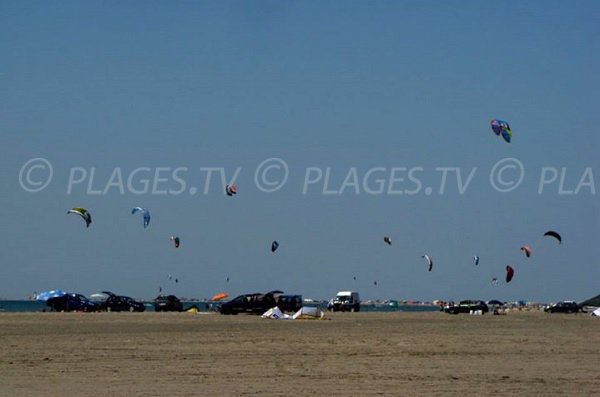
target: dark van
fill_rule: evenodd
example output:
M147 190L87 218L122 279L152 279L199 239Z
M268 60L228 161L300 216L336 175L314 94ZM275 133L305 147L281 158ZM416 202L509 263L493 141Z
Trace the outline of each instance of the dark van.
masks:
M277 307L283 312L291 312L295 313L302 308L303 304L302 295L280 295L277 300Z
M170 311L181 312L183 309L183 305L179 298L174 295L159 295L155 300L154 304L156 312L166 311Z
M254 293L252 294L247 294L241 295L229 301L222 304L219 309L221 314L233 314L233 315L242 313L249 314L261 315L269 309L276 306L275 297L271 294Z

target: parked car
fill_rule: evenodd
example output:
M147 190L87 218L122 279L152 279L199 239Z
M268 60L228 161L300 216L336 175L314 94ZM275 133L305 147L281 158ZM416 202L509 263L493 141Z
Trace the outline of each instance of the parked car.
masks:
M115 295L115 294L109 291L101 291L103 292L94 293L89 296L90 301L91 301L97 304L100 304L105 301L111 296Z
M174 311L179 312L183 310L183 305L179 298L174 295L169 295L165 296L160 294L155 300L154 304L156 312L167 311Z
M550 313L577 313L581 311L581 307L577 303L573 301L562 301L544 308L544 311Z
M141 312L145 311L145 307L143 303L134 300L133 298L125 296L110 295L107 300L103 302L100 306L100 310L109 311L120 311Z
M89 312L93 312L98 310L98 305L92 302L87 298L80 294L72 293L68 293L60 297L51 298L46 301L46 305L55 311L63 312L78 311Z
M303 302L302 295L281 295L276 298L277 302L276 306L283 312L291 312L295 313L303 307Z
M237 314L241 313L261 315L277 305L277 299L281 293L281 291L272 291L265 294L259 293L247 294L241 295L227 302L222 303L219 309L221 314Z
M331 300L328 305L328 309L334 312L337 311L345 311L356 312L360 311L360 300L358 292L346 291L339 291L336 296L336 297Z
M483 301L479 300L464 300L460 301L458 305L452 303L444 307L444 312L452 314L469 313L481 311L481 315L489 312L489 308L487 304Z

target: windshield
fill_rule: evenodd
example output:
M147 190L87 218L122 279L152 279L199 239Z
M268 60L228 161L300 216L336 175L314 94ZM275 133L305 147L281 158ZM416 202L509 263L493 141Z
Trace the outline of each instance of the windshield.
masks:
M89 301L85 296L78 294L77 293L76 297L79 298L80 301L84 303L88 303Z

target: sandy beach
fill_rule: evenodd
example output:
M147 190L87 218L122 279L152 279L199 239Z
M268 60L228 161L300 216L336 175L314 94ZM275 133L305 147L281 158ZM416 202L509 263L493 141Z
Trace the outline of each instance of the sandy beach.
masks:
M553 315L540 312L511 313L504 316L456 316L435 312L431 313L329 313L326 320L279 321L250 316L224 316L215 314L161 313L9 313L0 315L0 396L306 396L495 395L600 395L600 320L586 315Z

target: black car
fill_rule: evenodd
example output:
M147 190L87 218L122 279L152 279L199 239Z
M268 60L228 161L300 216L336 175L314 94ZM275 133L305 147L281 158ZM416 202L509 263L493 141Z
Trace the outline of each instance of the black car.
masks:
M259 293L247 294L241 295L225 303L221 304L219 310L221 314L237 314L241 313L261 315L268 310L277 305L276 296L273 291L265 294Z
M167 311L172 311L179 312L183 310L183 305L179 298L174 295L169 295L165 296L160 294L155 300L154 305L156 312Z
M84 296L80 294L69 293L59 297L51 298L46 301L46 305L54 311L65 312L76 311L89 312L93 312L98 310L98 305L90 301Z
M291 312L295 313L303 307L302 295L280 295L277 299L277 307L283 312Z
M582 309L576 302L570 301L563 301L547 307L543 311L550 313L577 313Z
M110 311L120 311L141 312L145 311L145 307L143 303L136 301L131 297L123 296L112 295L104 302L100 306L100 310Z
M445 307L444 308L444 312L452 314L467 313L472 313L480 311L482 315L489 312L489 308L485 302L480 300L464 300L460 301L458 305L454 304L451 304Z

